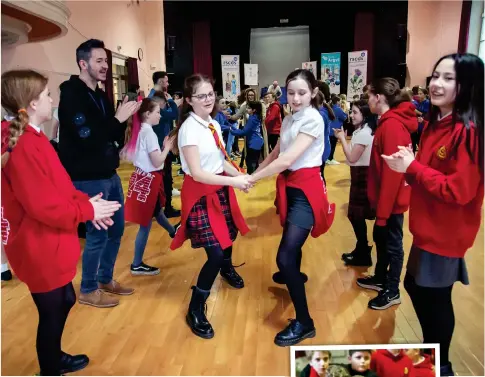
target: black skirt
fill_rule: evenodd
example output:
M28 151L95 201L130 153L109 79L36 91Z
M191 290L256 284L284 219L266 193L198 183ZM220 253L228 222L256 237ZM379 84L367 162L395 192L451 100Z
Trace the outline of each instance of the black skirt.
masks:
M292 224L300 227L304 229L311 230L314 224L314 217L312 208L307 198L302 190L296 188L290 187L286 187L287 201L287 221Z
M375 210L371 208L367 193L367 186L368 166L350 166L351 178L351 183L349 199L348 214L348 218L351 220L360 220L365 219L372 220L376 218Z

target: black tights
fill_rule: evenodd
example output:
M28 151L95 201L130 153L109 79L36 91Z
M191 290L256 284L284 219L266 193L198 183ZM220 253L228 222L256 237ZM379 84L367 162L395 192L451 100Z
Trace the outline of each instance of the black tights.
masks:
M283 275L285 281L296 312L296 319L303 324L307 326L313 326L313 322L310 316L308 308L304 283L300 271L302 255L302 248L311 230L304 229L287 222L284 229L282 238L279 247L276 259L278 267Z
M357 239L357 246L358 248L362 248L363 250L368 247L367 229L366 220L364 219L349 219L352 225L355 234Z
M423 332L423 343L436 343L440 344L440 360L441 366L449 364L449 350L455 324L455 320L452 302L452 291L453 285L441 288L433 288L418 286L415 281L412 275L406 273L404 282L404 286L411 299Z
M76 297L72 282L64 286L45 293L32 293L33 300L37 307L39 315L39 321L37 335L36 346L41 373L41 375L50 375L48 376L60 375L61 366L60 363L62 354L61 347L61 340L65 324L70 310L75 303Z
M210 290L220 270L225 267L232 263L231 259L232 257L232 246L224 250L219 246L206 247L205 249L208 259L200 271L197 283L197 287L203 290Z

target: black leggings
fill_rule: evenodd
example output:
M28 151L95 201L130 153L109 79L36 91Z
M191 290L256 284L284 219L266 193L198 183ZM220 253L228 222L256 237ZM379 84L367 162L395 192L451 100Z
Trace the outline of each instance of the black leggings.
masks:
M219 272L223 267L228 266L232 263L232 246L224 250L219 246L206 247L205 249L208 259L200 271L197 283L197 287L203 290L210 290Z
M246 151L247 151L246 160L247 172L248 174L252 174L259 166L259 159L261 154L261 150L254 149L250 148L247 148Z
M279 247L276 259L278 267L282 274L286 283L288 290L296 311L296 319L303 324L307 326L313 326L313 321L309 313L304 283L300 271L302 255L302 248L311 230L304 229L287 222L284 229L282 238Z
M75 291L71 282L64 286L45 293L32 293L33 300L38 309L39 317L36 346L41 373L41 375L47 375L51 376L60 375L61 366L60 363L62 354L61 347L61 340L67 317L76 300Z
M449 364L449 351L455 324L455 320L452 299L452 291L453 285L441 288L430 288L417 285L412 275L406 273L404 282L404 286L410 297L422 329L423 337L423 343L436 343L440 344L440 360L441 366Z
M330 154L328 158L329 161L331 161L334 159L334 155L336 148L336 147L338 140L336 137L331 135L329 138L330 138L331 150Z
M367 227L365 219L349 219L352 225L355 234L357 239L357 246L358 248L362 248L363 250L368 247Z
M269 150L270 152L276 147L278 140L280 136L279 134L269 134L268 136L268 140Z

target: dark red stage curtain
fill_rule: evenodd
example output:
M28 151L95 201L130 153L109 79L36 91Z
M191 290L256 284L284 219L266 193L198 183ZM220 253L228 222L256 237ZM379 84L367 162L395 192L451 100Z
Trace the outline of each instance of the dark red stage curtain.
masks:
M460 27L458 45L458 53L464 53L467 51L467 47L469 30L471 11L472 5L472 1L468 0L464 0L462 4L462 9Z
M373 80L373 67L374 33L374 15L371 13L360 12L355 15L354 42L354 51L364 50L368 50L367 77L367 84Z
M194 73L198 73L205 74L212 77L212 56L210 34L210 25L208 21L203 21L199 22L193 22L193 63Z
M107 54L108 66L108 70L106 75L106 79L104 83L105 88L105 92L110 100L110 104L115 108L114 103L113 81L112 64L112 54L110 50L109 49L105 49Z
M126 61L127 70L128 76L128 86L133 85L139 85L139 81L137 63L137 59L135 58L128 58Z

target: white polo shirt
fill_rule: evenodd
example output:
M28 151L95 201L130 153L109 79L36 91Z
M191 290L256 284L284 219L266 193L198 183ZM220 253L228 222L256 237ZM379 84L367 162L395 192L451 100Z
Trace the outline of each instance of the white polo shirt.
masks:
M178 147L180 152L181 166L185 174L191 175L190 171L183 152L183 147L188 146L197 146L199 151L200 163L202 170L214 174L219 174L223 172L225 157L223 153L217 146L213 135L209 128L209 123L213 124L222 143L224 145L221 128L218 122L209 117L209 121L205 121L194 113L192 111L189 116L181 126L178 135Z
M323 119L318 110L310 106L290 115L285 117L282 124L280 136L280 155L286 152L295 141L299 133L304 133L316 138L307 150L290 166L289 170L294 171L303 168L318 167L322 165L322 158L325 144L324 135L324 124Z
M364 151L361 156L357 161L353 163L347 162L349 166L370 166L371 153L373 142L374 136L372 135L372 131L370 127L366 124L361 127L353 132L350 144L351 150L356 144L360 144L365 146Z
M146 172L150 172L157 171L163 169L163 164L159 168L153 165L150 158L149 153L159 150L161 151L157 136L153 130L153 126L146 123L142 123L140 131L138 137L136 145L134 158L133 165L141 169Z

